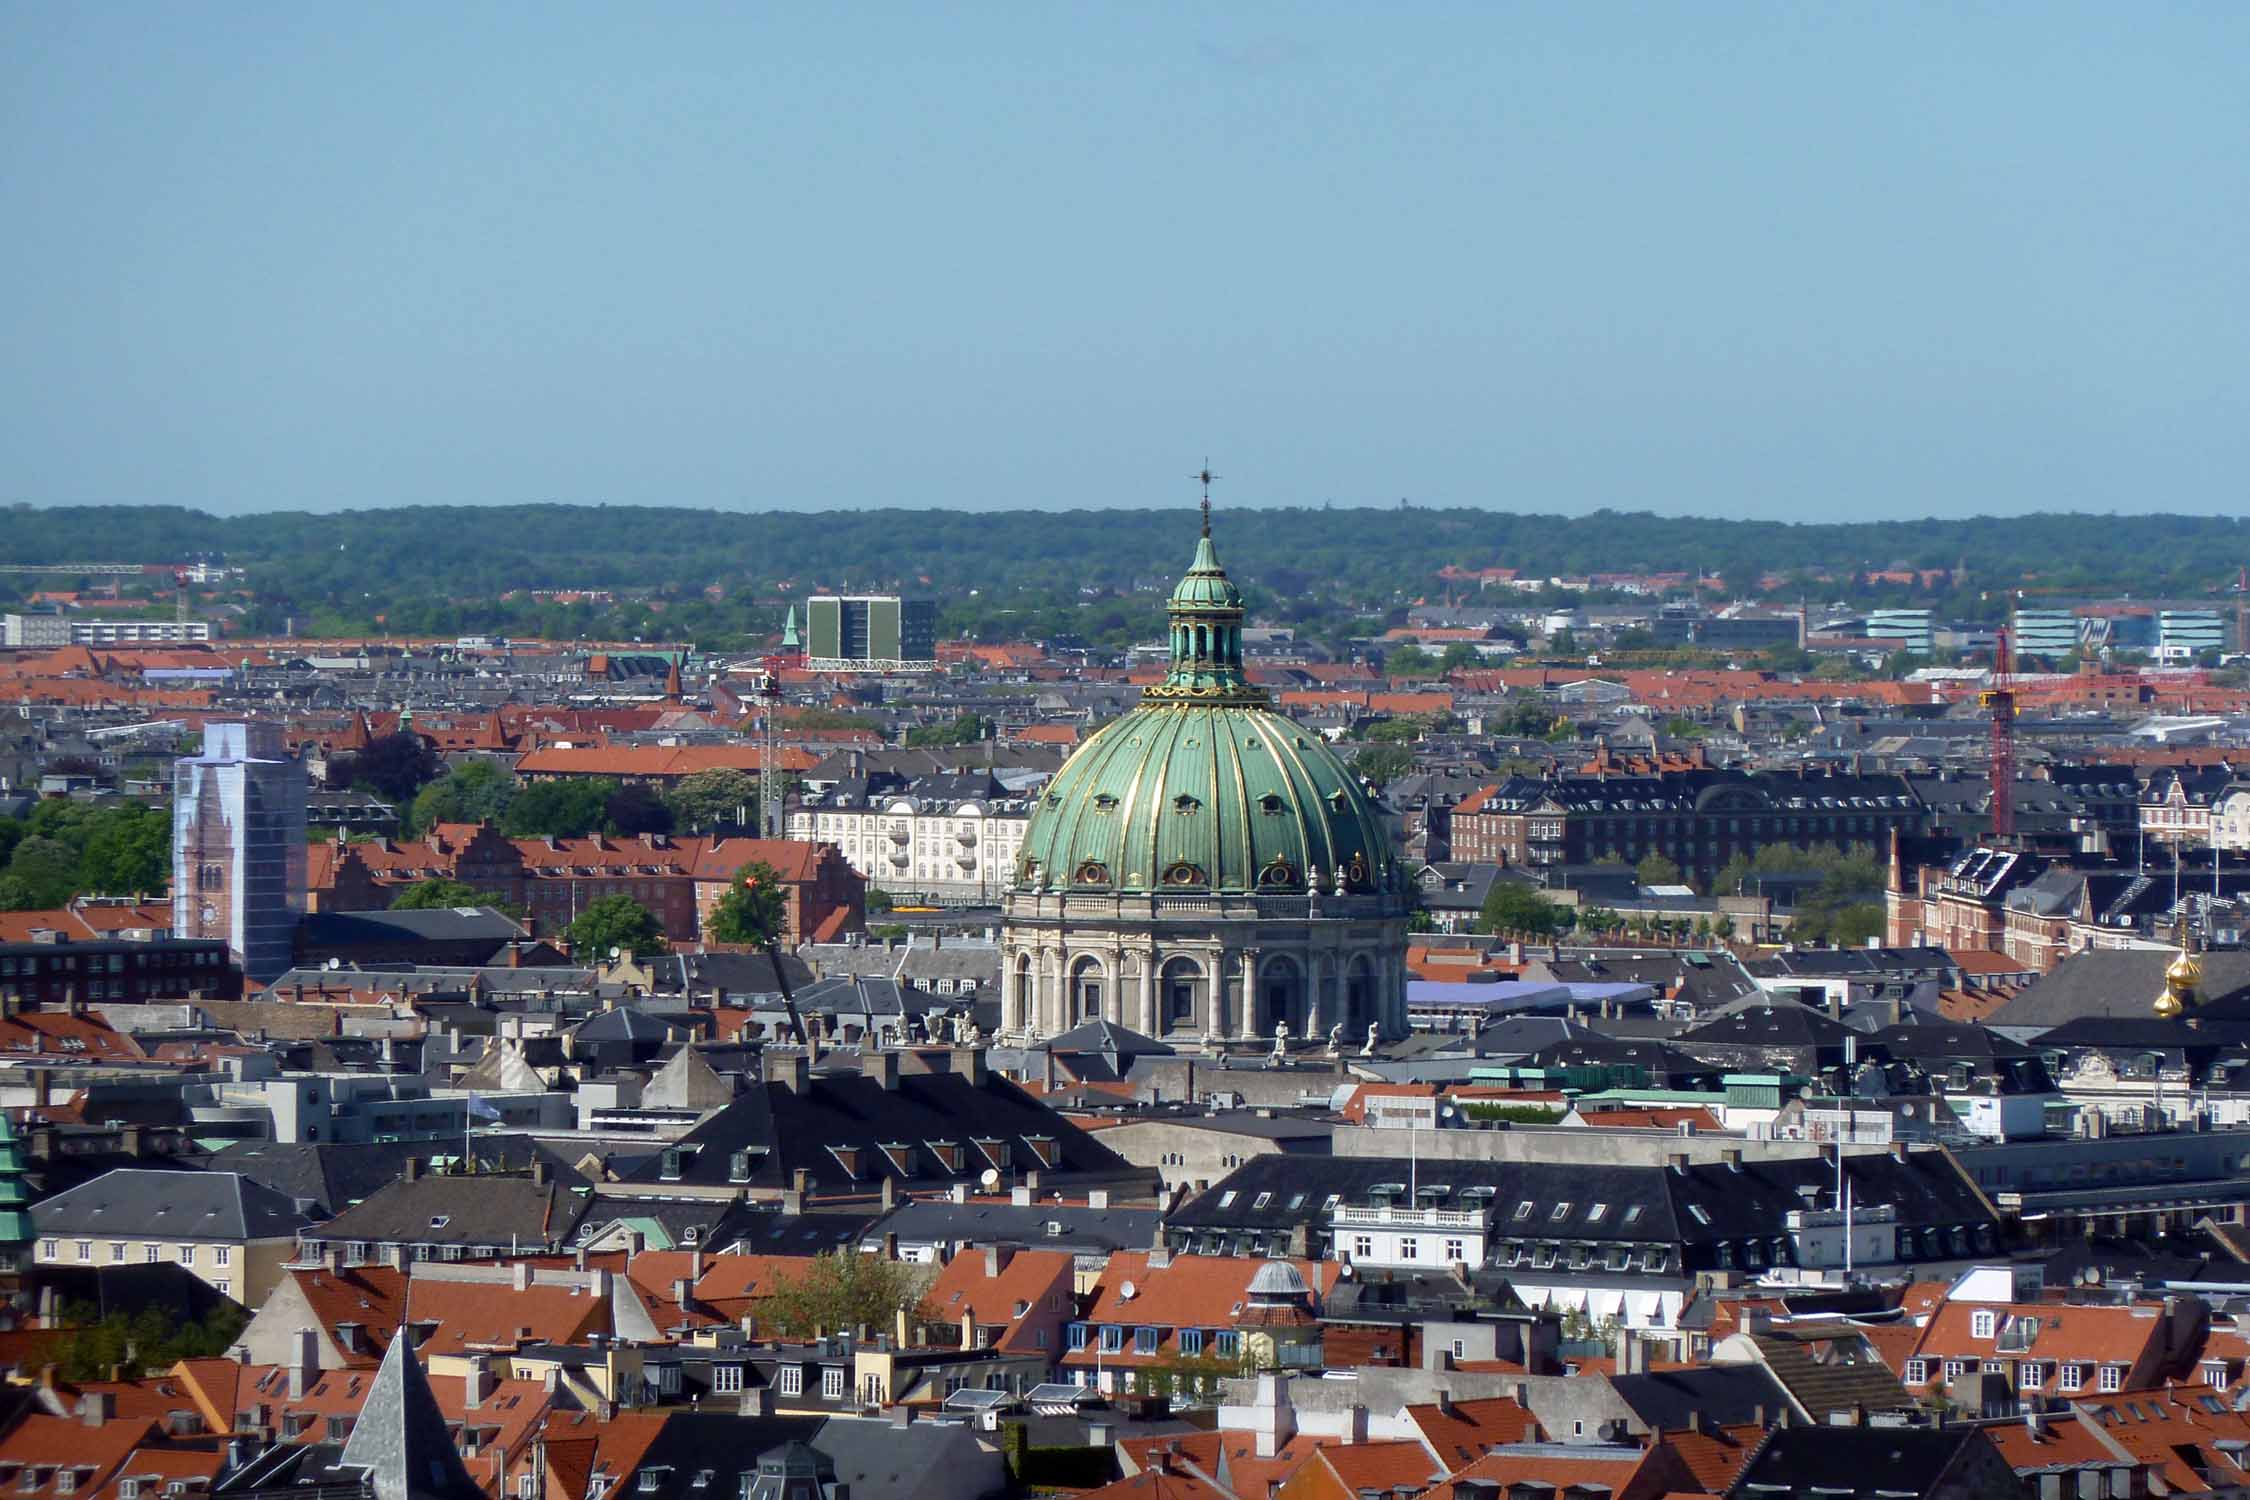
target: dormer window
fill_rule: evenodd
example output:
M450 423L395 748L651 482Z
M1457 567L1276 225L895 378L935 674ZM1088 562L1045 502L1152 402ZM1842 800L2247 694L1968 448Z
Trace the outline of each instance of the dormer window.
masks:
M1199 799L1190 794L1182 793L1173 798L1173 805L1176 812L1184 816L1194 815L1200 811L1202 804Z

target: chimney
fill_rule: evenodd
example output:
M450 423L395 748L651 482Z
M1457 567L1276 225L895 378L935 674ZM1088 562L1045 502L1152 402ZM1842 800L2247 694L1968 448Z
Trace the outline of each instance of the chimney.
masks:
M488 1359L480 1356L472 1360L464 1379L464 1405L469 1408L479 1408L490 1398L496 1389L497 1379Z
M862 1055L862 1073L887 1092L896 1092L899 1086L901 1057L895 1050L873 1048L871 1041Z
M83 1393L79 1402L79 1414L85 1426L98 1428L116 1416L116 1393L109 1391Z
M421 1162L419 1158L410 1155L405 1161L401 1170L401 1179L408 1182L416 1181L419 1177L421 1170Z
M810 1084L810 1059L805 1053L797 1051L768 1050L761 1055L761 1076L763 1081L770 1084L778 1084L800 1095L807 1094Z
M287 1387L289 1399L293 1401L303 1400L319 1371L318 1333L312 1328L299 1328L291 1335L290 1346L291 1356L287 1374Z
M526 1293L532 1286L533 1268L530 1262L521 1260L512 1263L510 1268L513 1290Z
M993 1243L985 1246L985 1276L989 1279L996 1279L1002 1274L1011 1261L1015 1247L1007 1244Z

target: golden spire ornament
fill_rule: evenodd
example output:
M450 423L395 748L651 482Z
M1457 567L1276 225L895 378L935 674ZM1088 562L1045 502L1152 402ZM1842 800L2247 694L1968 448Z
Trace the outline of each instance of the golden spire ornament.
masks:
M2183 914L2179 923L2179 952L2165 970L2164 988L2152 1004L2153 1015L2162 1020L2178 1019L2190 1007L2198 1003L2202 966L2191 950L2188 922Z

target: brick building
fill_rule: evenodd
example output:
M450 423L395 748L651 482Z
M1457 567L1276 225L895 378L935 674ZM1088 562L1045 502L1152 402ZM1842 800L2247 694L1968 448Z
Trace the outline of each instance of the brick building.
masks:
M1893 834L1920 833L1926 810L1901 776L1770 773L1672 766L1649 774L1614 774L1607 754L1601 754L1581 774L1513 777L1466 797L1452 812L1452 856L1456 861L1541 867L1590 864L1612 856L1632 864L1653 853L1672 859L1691 880L1708 881L1736 854L1752 855L1770 844L1864 844L1887 851Z
M387 907L401 890L426 879L449 879L498 894L506 903L523 907L535 932L557 935L594 900L613 895L631 896L657 917L673 944L699 943L708 915L742 866L759 860L774 867L786 885L787 941L827 940L864 928L864 883L833 845L802 841L646 834L634 837L506 838L486 824L440 824L425 839L313 845L309 870L313 911L377 910Z

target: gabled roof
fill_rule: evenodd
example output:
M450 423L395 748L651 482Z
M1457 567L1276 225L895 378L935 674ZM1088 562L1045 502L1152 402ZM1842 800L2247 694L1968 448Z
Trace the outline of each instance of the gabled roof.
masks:
M523 1250L554 1249L566 1243L589 1199L553 1177L537 1183L528 1176L477 1173L455 1176L423 1176L395 1182L319 1226L317 1238L349 1242L500 1246Z
M736 1153L746 1153L749 1184L787 1188L798 1170L809 1172L815 1190L872 1193L885 1179L928 1186L978 1178L986 1170L1038 1169L1047 1174L1131 1177L1136 1169L1085 1131L997 1074L972 1083L963 1073L902 1073L894 1089L861 1074L812 1076L802 1093L780 1082L756 1083L669 1148L628 1171L629 1180L719 1185L735 1182ZM671 1161L679 1163L677 1179L665 1175Z
M409 1351L409 1339L392 1339L343 1450L341 1463L364 1470L377 1500L482 1500L482 1491L467 1472L418 1359Z
M39 1234L54 1236L90 1235L157 1240L219 1240L237 1242L290 1238L309 1222L290 1199L235 1172L188 1172L138 1168L120 1168L38 1203L31 1212Z

